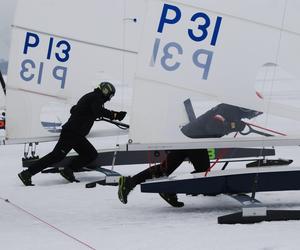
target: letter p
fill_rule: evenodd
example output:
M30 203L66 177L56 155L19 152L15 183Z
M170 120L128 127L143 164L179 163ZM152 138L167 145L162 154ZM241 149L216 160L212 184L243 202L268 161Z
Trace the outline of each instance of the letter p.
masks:
M165 23L170 24L174 24L178 22L180 20L181 16L181 12L179 8L173 5L165 4L164 4L160 20L159 25L157 32L162 33L164 26ZM167 16L169 12L169 10L173 11L175 14L174 18L170 19L167 18Z
M27 32L26 35L25 43L24 45L23 54L27 54L29 46L33 48L38 46L39 42L39 36L37 34L29 32Z

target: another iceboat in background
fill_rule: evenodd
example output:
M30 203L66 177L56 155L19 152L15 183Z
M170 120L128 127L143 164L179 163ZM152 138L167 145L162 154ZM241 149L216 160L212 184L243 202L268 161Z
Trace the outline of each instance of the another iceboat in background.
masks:
M130 130L126 136L110 127L103 131L103 124L95 127L91 135L97 137L116 135L114 148L99 149L99 158L87 169L97 169L109 175L116 173L103 170L100 166L121 164L155 163L164 160L165 150L209 148L211 159L230 161L244 157L249 161L260 160L275 153L273 146L299 145L300 109L299 61L296 55L300 53L300 30L297 25L299 5L295 0L280 0L275 3L271 0L252 0L200 1L116 0L111 2L91 0L87 3L70 1L27 0L19 2L13 27L7 90L7 143L30 143L32 152L35 157L35 143L45 141L56 140L59 127L67 118L70 107L83 94L91 90L98 81L108 80L116 85L117 95L110 108L130 111ZM190 184L188 189L181 189L181 183L174 179L142 184L142 192L174 192L196 194L205 192ZM208 173L185 178L187 184L203 180L216 180ZM288 177L282 181L288 186L266 189L281 190L299 189L299 185ZM27 158L31 154L26 151L25 168L36 158ZM270 178L280 169L269 167L267 171ZM276 164L288 164L292 161L270 161ZM228 189L220 189L217 193L232 192ZM249 169L243 168L242 174L248 175ZM57 172L56 165L47 172ZM70 155L60 166L75 156ZM283 172L290 173L290 168L283 168ZM295 176L300 169L293 168ZM258 168L249 172L258 173ZM50 130L48 124L56 126ZM255 164L261 166L262 160ZM219 174L224 177L225 170Z
M1 87L2 91L1 89L0 94L1 92L0 97L0 141L2 141L2 139L4 139L5 120L5 103L6 87L4 77L2 74L1 70L0 72L0 79ZM0 143L1 145L1 142Z

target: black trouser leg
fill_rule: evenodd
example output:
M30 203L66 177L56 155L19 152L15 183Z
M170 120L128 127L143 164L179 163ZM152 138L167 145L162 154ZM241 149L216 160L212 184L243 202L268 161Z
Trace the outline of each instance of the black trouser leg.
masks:
M67 135L66 137L64 133L62 133L53 151L41 158L31 165L28 169L31 175L34 175L49 167L53 164L62 160L72 148L72 147Z
M86 165L94 160L97 156L97 151L89 141L83 136L78 135L63 131L62 132L58 142L52 152L43 157L30 166L29 171L31 175L35 175L44 169L50 167L51 165L60 161L69 153L72 148L76 151L79 155L71 162L69 167L74 171L75 171Z
M166 159L161 165L161 170L164 175L168 176L176 170L186 158L187 154L186 150L175 150L169 152Z
M168 153L166 159L161 163L163 164L156 165L144 170L141 172L133 176L132 178L134 185L137 185L147 180L155 177L158 178L164 176L168 176L177 169L184 160L186 156L186 152L183 150L175 150L177 151L172 151Z
M187 154L189 159L193 165L195 169L196 172L204 172L210 167L210 163L209 156L207 149L197 149L193 150L189 150Z
M153 173L160 169L160 164L148 168L144 170L133 176L132 175L132 180L134 187L139 184L144 182L148 179L154 178Z
M69 166L73 171L76 171L80 169L90 163L96 159L98 154L95 148L94 147L85 137L81 136L77 136L72 138L73 142L73 148L78 154L77 158L76 156L72 161Z

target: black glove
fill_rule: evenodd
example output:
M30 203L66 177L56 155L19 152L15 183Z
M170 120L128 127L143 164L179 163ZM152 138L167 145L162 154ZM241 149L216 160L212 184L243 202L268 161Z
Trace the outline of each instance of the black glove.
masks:
M228 134L232 132L240 132L244 130L246 124L243 121L239 120L238 121L224 122L224 126L225 134Z
M126 115L128 113L124 111L119 111L121 112L115 112L114 119L117 120L122 121Z

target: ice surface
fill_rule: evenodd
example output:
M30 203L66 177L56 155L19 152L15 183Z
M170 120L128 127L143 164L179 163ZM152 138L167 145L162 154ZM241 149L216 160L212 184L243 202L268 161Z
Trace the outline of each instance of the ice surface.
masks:
M130 250L141 249L170 249L174 250L197 249L219 249L226 250L257 249L266 250L299 249L300 240L299 236L300 226L300 221L278 222L265 222L253 225L218 225L216 217L238 211L240 206L237 202L224 195L213 197L198 196L194 197L179 195L180 200L185 201L185 207L179 209L171 207L155 194L145 194L140 192L138 186L131 194L127 205L122 204L117 197L117 187L98 187L93 189L85 189L85 183L96 180L102 175L98 173L83 173L76 175L82 182L69 184L57 174L38 174L32 179L36 186L32 187L25 187L19 180L16 174L22 170L21 161L23 150L23 145L0 146L1 161L0 166L0 249L18 250L89 249L88 247L45 224L13 205L14 204L31 213L95 249L126 249ZM299 191L292 192L258 193L257 198L273 209L300 209ZM292 164L299 166L299 148L279 148L277 156L283 158L292 158L296 161ZM133 174L143 169L148 165L138 166L120 166L115 169L125 175ZM40 144L39 152L41 156L53 149L53 143ZM186 173L192 170L191 166L187 163L181 166L174 174ZM12 204L5 202L7 198Z

